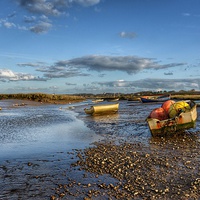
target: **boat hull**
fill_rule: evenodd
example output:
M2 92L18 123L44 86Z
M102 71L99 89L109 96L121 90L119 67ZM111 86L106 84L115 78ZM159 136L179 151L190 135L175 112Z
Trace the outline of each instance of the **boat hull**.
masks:
M160 102L164 102L171 99L169 98L171 97L166 97L154 99L146 98L141 97L140 99L142 103L147 103Z
M104 99L96 99L91 101L94 103L98 103L104 101Z
M110 113L114 113L118 112L119 107L119 103L114 103L116 104L109 104L95 105L90 107L89 109L85 108L84 110L86 114L93 115L98 115Z
M196 110L197 105L193 102L190 102L191 109L190 110L190 111L180 113L179 115L174 118L170 118L165 120L161 120L161 121L157 119L148 117L146 120L147 120L150 131L153 137L154 136L161 136L173 134L179 131L188 129L193 128L194 128L196 124L197 114L197 108Z

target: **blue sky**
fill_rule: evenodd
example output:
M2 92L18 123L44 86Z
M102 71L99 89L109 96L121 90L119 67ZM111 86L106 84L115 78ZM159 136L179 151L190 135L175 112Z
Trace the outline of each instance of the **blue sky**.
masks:
M0 93L28 93L37 92L67 94L82 93L102 93L106 92L121 93L132 93L149 90L156 91L164 90L169 91L189 90L194 89L199 91L200 85L200 0L0 0Z

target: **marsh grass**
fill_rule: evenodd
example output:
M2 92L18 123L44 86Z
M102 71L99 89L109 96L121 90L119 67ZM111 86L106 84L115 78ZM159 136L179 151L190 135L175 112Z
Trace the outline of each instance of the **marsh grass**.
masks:
M49 103L62 104L74 102L77 102L85 100L85 98L83 96L62 94L56 95L58 94L53 94L35 93L31 93L25 94L21 93L19 94L0 94L0 100L10 99L27 100L39 102L44 103Z

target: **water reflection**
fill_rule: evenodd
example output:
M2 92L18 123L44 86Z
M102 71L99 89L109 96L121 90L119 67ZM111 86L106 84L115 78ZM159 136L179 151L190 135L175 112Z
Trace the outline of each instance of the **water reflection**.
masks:
M116 123L114 122L118 121L119 117L119 113L115 113L113 114L109 114L99 115L87 116L89 117L96 122L112 123Z
M101 137L97 135L87 127L85 126L84 122L76 118L76 113L72 111L68 110L60 110L58 105L42 106L29 106L11 109L9 106L9 102L4 102L0 101L3 108L0 113L0 142L1 148L0 155L0 159L11 156L18 156L23 154L27 154L48 151L54 151L64 149L71 149L74 147L83 147L94 141L98 140Z

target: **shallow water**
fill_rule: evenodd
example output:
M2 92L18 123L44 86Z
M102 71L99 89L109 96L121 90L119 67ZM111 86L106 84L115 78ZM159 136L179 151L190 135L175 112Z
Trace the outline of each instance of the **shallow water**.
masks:
M115 114L96 116L92 116L84 114L84 108L94 104L90 101L73 104L63 105L51 105L29 106L30 105L15 107L12 106L12 101L6 100L8 101L0 101L0 107L2 107L0 114L0 143L1 147L0 156L0 160L12 157L19 157L23 155L27 155L39 153L52 152L66 150L70 150L74 148L83 148L93 142L103 138L110 139L120 139L128 141L138 141L148 145L151 140L153 140L146 121L145 120L153 108L161 107L161 103L147 104L143 104L139 102L120 101L119 112ZM188 130L191 132L198 132L200 128L199 118L198 117L196 128ZM199 141L199 134L197 139Z
M65 150L70 150L73 148L82 148L86 146L90 143L99 139L100 137L84 125L84 122L76 118L76 113L68 109L60 109L60 105L29 106L25 106L13 107L10 101L1 101L0 106L2 109L0 113L0 143L1 147L0 156L0 160L4 159L15 158L27 155L28 156L31 154L60 151Z

